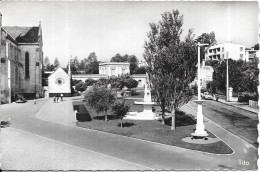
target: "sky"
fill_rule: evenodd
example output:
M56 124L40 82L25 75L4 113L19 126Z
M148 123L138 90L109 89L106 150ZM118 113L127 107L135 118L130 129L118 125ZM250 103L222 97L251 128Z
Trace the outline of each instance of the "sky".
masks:
M61 2L53 1L0 1L0 11L2 14L2 26L38 26L40 20L43 33L43 47L44 57L48 56L52 63L57 56L62 66L66 66L70 56L74 57L77 56L79 60L86 58L91 52L95 52L99 61L108 61L118 53L122 55L135 55L139 60L143 60L144 43L147 38L147 34L150 30L149 23L158 23L161 19L161 14L166 11L170 12L174 9L178 9L180 13L184 17L182 39L186 36L190 28L194 29L195 36L214 31L216 37L217 43L231 42L243 45L249 48L258 43L258 5L257 1L229 1L155 1L91 1L65 1Z

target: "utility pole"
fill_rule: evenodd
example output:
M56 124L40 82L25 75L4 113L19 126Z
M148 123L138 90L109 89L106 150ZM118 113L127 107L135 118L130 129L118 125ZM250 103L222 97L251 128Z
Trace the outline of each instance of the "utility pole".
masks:
M228 72L229 74L228 69L228 60L229 52L227 52L226 55L227 60L227 64L226 67L227 65L227 70L226 83L226 100L228 103L229 99L229 77Z

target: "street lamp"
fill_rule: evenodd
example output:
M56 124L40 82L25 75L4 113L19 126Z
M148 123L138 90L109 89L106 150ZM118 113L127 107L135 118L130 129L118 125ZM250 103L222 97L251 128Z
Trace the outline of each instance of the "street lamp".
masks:
M202 106L203 100L201 100L201 89L200 72L200 47L202 46L209 45L207 44L202 44L198 42L198 72L197 76L198 82L197 81L198 89L198 100L196 100L194 101L198 104L197 113L197 121L196 128L195 132L191 134L193 136L199 138L208 136L207 132L205 131L205 127L203 123L203 121Z
M227 66L226 64L227 68L227 76L226 77L227 81L225 82L227 82L226 87L226 100L228 103L229 99L229 81L228 68L228 58L229 52L226 53L227 62Z

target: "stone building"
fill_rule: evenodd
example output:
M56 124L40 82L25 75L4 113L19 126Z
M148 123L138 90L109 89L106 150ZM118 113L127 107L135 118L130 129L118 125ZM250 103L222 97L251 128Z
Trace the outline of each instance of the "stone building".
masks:
M0 60L1 58L0 67L0 95L1 103L7 103L15 100L18 95L22 95L27 98L29 97L34 98L41 97L43 93L42 84L43 53L42 49L43 45L42 38L42 32L41 25L33 27L7 26L2 26L2 15L0 12Z

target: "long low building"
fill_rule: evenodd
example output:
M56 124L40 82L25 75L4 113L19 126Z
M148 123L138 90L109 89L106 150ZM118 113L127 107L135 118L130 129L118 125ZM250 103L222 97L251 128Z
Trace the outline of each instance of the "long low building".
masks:
M72 74L72 79L76 80L80 80L85 81L86 79L90 79L97 80L101 78L108 78L108 75L100 74Z

